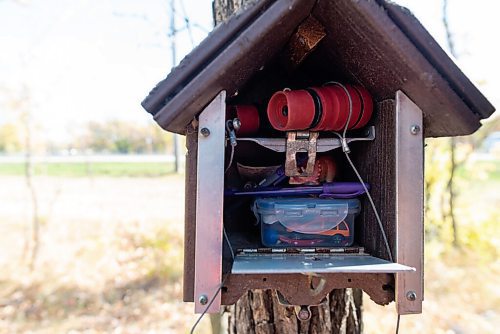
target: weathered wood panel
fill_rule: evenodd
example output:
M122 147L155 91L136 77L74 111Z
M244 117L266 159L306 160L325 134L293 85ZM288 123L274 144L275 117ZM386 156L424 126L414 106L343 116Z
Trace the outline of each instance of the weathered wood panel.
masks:
M382 305L386 305L394 300L394 274L347 274L335 273L333 274L321 274L314 277L298 274L246 275L230 275L226 280L222 295L222 304L229 305L235 303L247 290L258 289L268 289L279 290L282 294L291 304L296 305L319 304L323 299L327 295L333 290L347 288L356 288L363 289L375 303Z
M334 2L326 1L318 1L312 13L326 29L327 35L323 41L324 50L328 51L328 62L341 66L349 73L352 80L362 83L379 100L392 98L397 90L402 90L421 107L425 114L426 136L442 136L470 134L480 127L480 117L474 114L457 94L451 89L449 84L425 58L375 1L364 1L338 0Z
M346 73L350 81L361 83L379 100L391 98L397 90L403 90L424 112L424 124L427 137L471 134L480 127L480 119L490 116L495 109L443 52L438 46L416 21L409 20L399 7L382 7L379 1L360 1L342 0L332 1L278 0L274 2L263 0L248 8L247 15L245 11L223 23L203 42L203 46L196 49L162 82L156 87L142 104L162 127L170 131L184 133L186 124L221 90L226 89L229 97L244 90L248 82L268 66L286 66L286 60L277 62L276 58L283 52L290 38L304 19L311 14L326 28L326 36L311 55L319 54L318 61L323 72L332 72L332 67ZM262 81L274 80L272 71ZM291 83L288 79L282 78L282 87ZM391 8L388 16L386 8Z
M186 156L185 179L185 214L184 237L184 265L183 288L183 300L186 302L194 302L195 252L196 209L197 160L198 135L196 129L189 125L186 135L186 145L187 151Z
M353 160L365 182L371 185L371 194L384 226L391 250L394 255L396 237L395 232L396 206L395 202L396 186L395 125L395 100L386 100L376 105L376 112L372 121L375 127L376 138L373 142L356 143L351 145ZM374 256L390 260L374 213L366 196L362 196L362 211L357 220L356 228L359 232L357 242L365 247L366 251Z

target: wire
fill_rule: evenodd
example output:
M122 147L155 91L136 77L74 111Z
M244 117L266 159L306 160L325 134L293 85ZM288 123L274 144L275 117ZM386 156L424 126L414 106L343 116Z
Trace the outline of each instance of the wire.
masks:
M229 274L224 277L224 278L218 288L214 295L211 299L192 327L189 334L193 334L195 329L215 300L218 295L221 291L223 286L224 286L226 280L229 276ZM235 256L234 251L228 237L224 225L223 228L223 232L224 240L226 241L230 251L233 262L234 262Z
M342 133L342 135L336 132L333 133L338 136L341 142L342 149L351 167L355 173L366 193L369 201L374 213L381 232L382 234L386 249L387 249L388 256L391 262L394 262L392 254L387 238L381 219L372 197L364 182L364 181L351 159L349 155L350 151L346 138L346 134L350 120L352 115L352 111L353 107L352 98L346 87L342 84L338 82L328 82L334 84L335 84L341 87L348 96L349 104L349 113L347 121ZM397 314L396 334L400 333L399 332L399 328L401 315Z
M190 334L193 334L195 329L206 313L207 311L213 303L220 292L224 283L225 283L225 278L221 283L216 292L210 301L205 309L198 318L197 320L192 327L190 331Z
M230 156L229 163L224 172L224 174L226 174L232 164L234 156L235 146L237 145L237 141L235 132L233 124L233 120L227 120L225 124L226 129L229 140L231 147L231 151Z
M233 262L235 258L235 254L228 237L226 231L224 227L223 228L223 234L226 241L228 245L231 255Z
M182 13L183 13L183 18L186 25L186 28L188 31L189 38L191 43L191 47L194 48L194 41L191 27L191 23L188 15L187 14L184 4L182 0L179 0L180 5Z
M390 261L394 263L392 254L387 238L382 222L371 195L365 184L358 171L354 165L347 152L345 152L346 157L348 161L355 173L362 185L366 193L371 206L373 210L380 229L381 230L384 241L388 254Z
M384 242L388 253L388 256L391 262L394 262L392 254L387 238L381 219L372 197L368 189L365 184L363 179L352 161L349 155L350 151L346 138L346 134L351 117L352 113L353 105L351 96L348 91L346 87L342 84L338 82L333 81L328 83L335 84L339 86L344 90L348 97L349 101L349 113L347 121L343 131L342 135L336 132L332 132L340 138L342 146L342 149L351 167L355 173L366 193L369 201L374 213L381 232L383 237Z
M230 158L228 165L225 170L224 173L225 175L227 172L230 168L232 164L234 156L235 146L231 145L231 149Z
M346 134L352 115L352 105L353 105L351 96L349 92L346 87L342 83L335 81L330 81L324 84L326 85L331 84L337 85L342 88L348 97L349 103L349 112L347 121L343 131L341 139L345 142Z

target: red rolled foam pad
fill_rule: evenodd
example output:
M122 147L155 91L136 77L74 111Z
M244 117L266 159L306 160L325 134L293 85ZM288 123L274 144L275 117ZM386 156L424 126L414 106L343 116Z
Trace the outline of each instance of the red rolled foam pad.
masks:
M328 85L321 88L325 91L338 101L337 107L334 108L335 116L336 121L328 126L326 130L333 131L338 131L343 130L346 124L348 118L349 108L349 101L347 96L344 90L340 86L336 85Z
M362 102L360 96L357 91L350 85L345 85L346 90L338 84L328 84L325 88L330 88L330 93L338 96L340 102L339 106L339 114L338 119L335 125L329 130L338 131L344 130L348 119L349 121L348 129L352 129L353 127L358 121L362 113ZM352 114L349 120L349 96L347 94L351 97L352 105Z
M234 114L234 116L240 120L241 124L240 128L235 131L238 135L247 135L256 133L259 129L260 125L259 113L256 107L251 105L237 105L232 107Z
M347 89L351 98L352 104L352 114L350 120L349 119L348 129L353 129L354 127L358 122L362 113L362 102L357 90L351 85L347 84L345 86ZM347 110L347 114L349 114L349 107Z
M283 131L304 130L309 128L315 116L315 108L314 101L310 93L305 90L289 90L276 92L270 99L267 109L267 115L272 126L277 130Z
M339 110L339 100L338 96L334 94L330 94L327 88L323 87L313 87L312 90L314 90L319 97L321 101L322 109L322 116L319 122L316 127L312 128L311 131L324 131L332 129L332 125L336 123L339 115L338 108Z
M373 102L372 98L370 94L364 87L355 85L357 86L352 86L356 90L360 97L362 102L362 113L358 121L354 126L353 129L358 129L364 127L369 121L370 120L373 113Z

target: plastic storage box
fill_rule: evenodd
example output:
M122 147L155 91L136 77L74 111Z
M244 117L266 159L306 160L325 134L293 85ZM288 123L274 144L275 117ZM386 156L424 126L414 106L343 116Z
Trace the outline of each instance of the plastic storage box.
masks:
M356 216L360 211L360 202L356 199L334 199L308 198L278 198L259 198L255 200L253 208L254 213L261 226L262 243L268 247L341 247L352 246L354 239L354 221Z

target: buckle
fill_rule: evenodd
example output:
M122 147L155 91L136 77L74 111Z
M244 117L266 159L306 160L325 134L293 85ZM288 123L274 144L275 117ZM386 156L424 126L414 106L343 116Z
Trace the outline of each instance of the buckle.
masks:
M290 176L299 176L303 177L308 176L312 176L314 172L314 167L316 158L317 146L318 132L300 131L295 131L291 132L287 132L286 152L285 171L285 175ZM303 163L298 163L298 161L304 160L307 159L304 169ZM306 153L307 155L303 160L299 153Z

